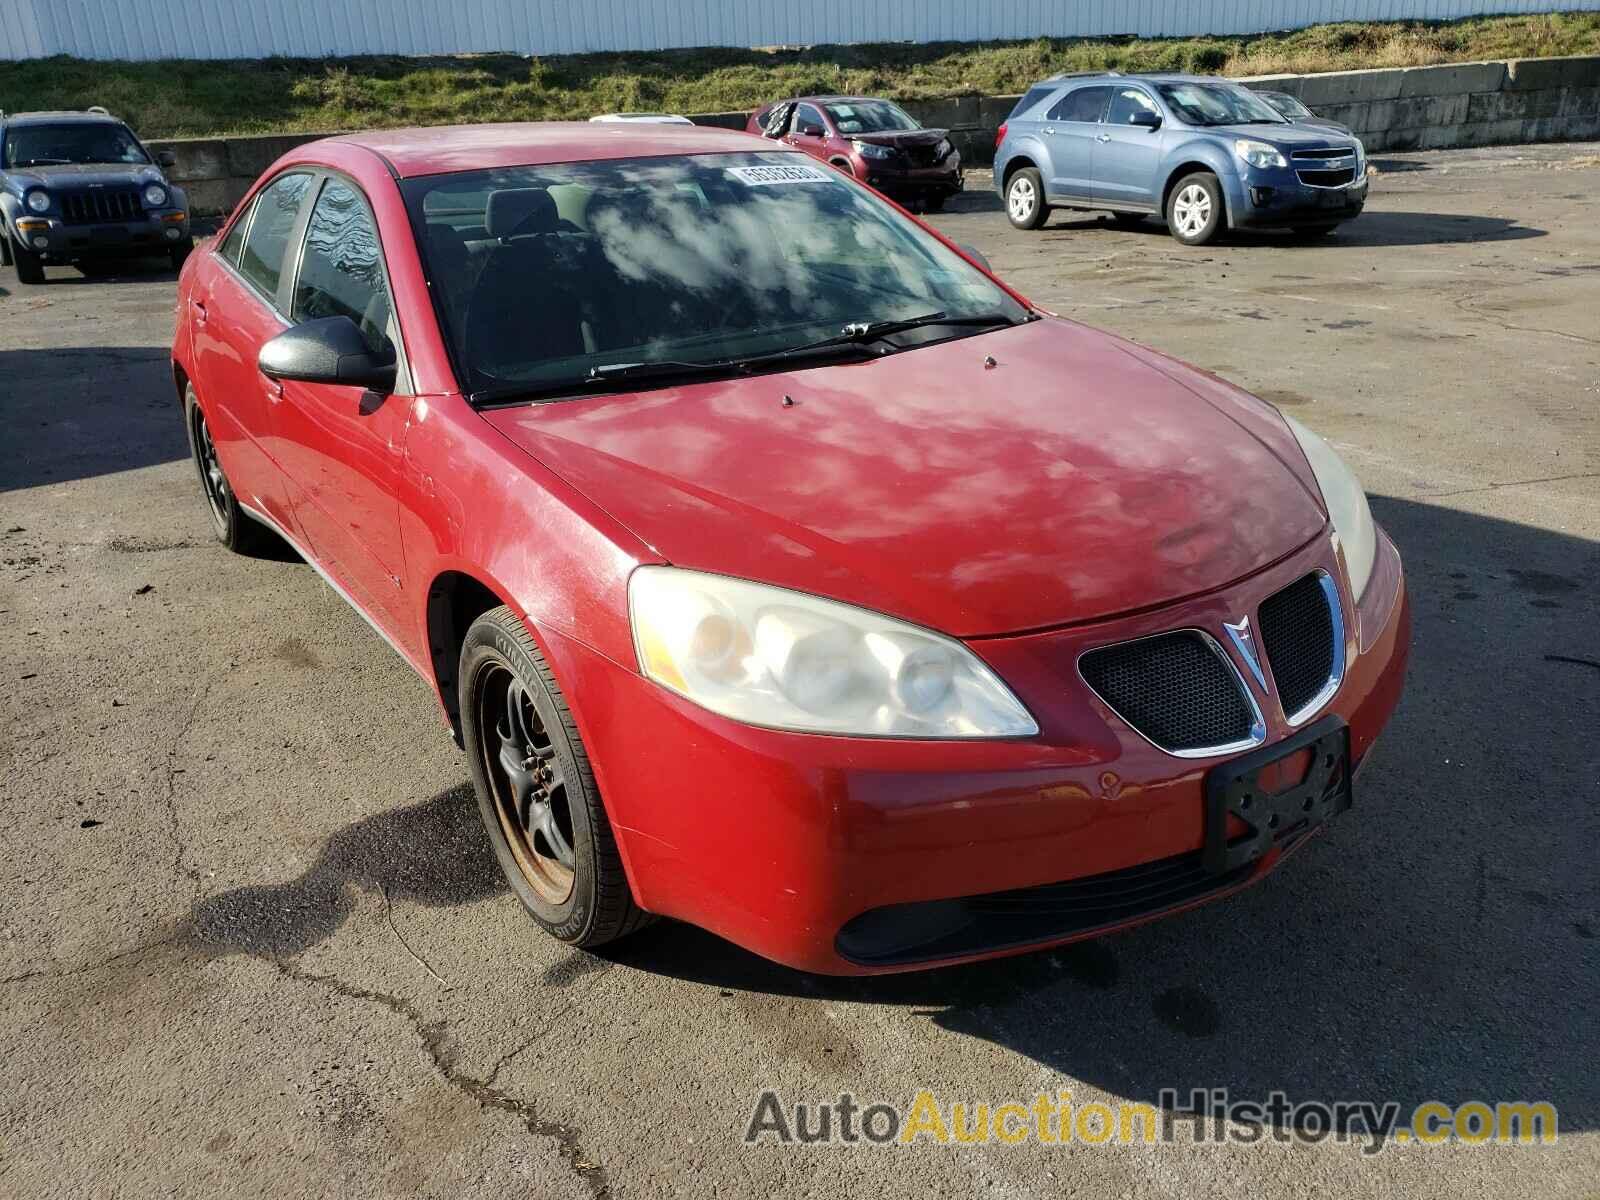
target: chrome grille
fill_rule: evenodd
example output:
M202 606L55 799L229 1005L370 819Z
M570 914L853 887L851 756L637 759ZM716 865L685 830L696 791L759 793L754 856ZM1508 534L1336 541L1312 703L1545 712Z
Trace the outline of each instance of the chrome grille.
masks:
M1182 630L1088 651L1079 660L1080 673L1087 684L1117 715L1159 748L1173 754L1195 757L1246 747L1261 740L1260 718L1236 669L1213 639L1198 630Z
M105 188L62 192L58 194L65 224L88 224L100 222L118 222L138 219L143 214L138 188Z
M1295 725L1308 718L1330 698L1342 675L1342 620L1338 613L1338 596L1329 576L1317 571L1285 587L1261 603L1258 616L1263 648L1286 716Z

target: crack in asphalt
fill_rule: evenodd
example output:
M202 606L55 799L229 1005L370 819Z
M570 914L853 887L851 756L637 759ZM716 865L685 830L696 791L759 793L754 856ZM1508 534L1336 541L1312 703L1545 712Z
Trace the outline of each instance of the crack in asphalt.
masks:
M587 1156L580 1143L580 1131L571 1126L540 1119L536 1103L522 1100L492 1085L493 1077L482 1081L460 1069L446 1044L448 1023L444 1019L429 1022L415 1005L401 997L351 984L333 975L307 971L284 959L269 959L282 976L292 981L320 986L341 997L379 1005L407 1021L418 1036L437 1074L450 1086L485 1107L490 1107L518 1118L532 1136L556 1141L559 1154L597 1200L611 1195L606 1170ZM506 1057L513 1058L520 1048Z
M169 945L175 940L176 935L170 934L161 938L123 950L102 959L62 969L36 969L0 978L0 986L24 982L36 979L58 979L76 976L100 970L155 949Z
M186 877L199 889L201 885L198 870L184 864L184 847L181 839L176 803L177 752L192 729L200 708L205 702L219 677L214 675L203 687L180 726L176 729L167 750L165 762L165 792L163 803L167 816L168 836L173 848L172 869L174 874Z
M1541 334L1591 345L1600 345L1600 339L1571 333L1555 329L1517 325L1508 322L1487 311L1472 304L1467 297L1452 299L1454 306L1463 312L1487 321L1509 331Z

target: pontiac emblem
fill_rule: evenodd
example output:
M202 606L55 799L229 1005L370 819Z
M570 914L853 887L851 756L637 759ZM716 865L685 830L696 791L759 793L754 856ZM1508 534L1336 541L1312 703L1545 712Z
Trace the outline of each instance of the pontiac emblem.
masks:
M1239 655L1243 658L1260 688L1264 692L1268 689L1255 643L1248 616L1236 623L1223 622L1223 626Z

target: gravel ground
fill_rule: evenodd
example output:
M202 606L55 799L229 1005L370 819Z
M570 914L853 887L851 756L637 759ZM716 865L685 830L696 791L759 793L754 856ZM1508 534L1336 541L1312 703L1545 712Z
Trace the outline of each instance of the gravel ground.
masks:
M1593 218L1600 155L1579 146L1383 158L1369 213L1324 245L1257 237L1199 251L1089 215L1059 213L1040 234L1014 233L980 179L938 222L1040 303L1194 361L1291 410L1348 455L1405 555L1418 623L1407 699L1363 776L1355 810L1262 887L1162 924L1054 953L882 982L842 982L785 972L687 927L662 924L600 956L569 952L536 932L497 877L455 752L418 680L302 563L231 558L212 543L166 371L175 285L157 272L91 282L61 268L39 289L0 274L0 807L12 832L0 845L0 1193L8 1197L190 1195L911 1195L1594 1196L1600 1183L1600 1026L1593 1009L1600 972L1600 606L1600 236ZM1560 1107L1562 1139L1553 1149L1401 1147L1372 1158L1341 1144L745 1149L740 1140L762 1087L799 1099L909 1100L917 1088L992 1103L1068 1089L1077 1103L1215 1086L1239 1098L1446 1100L1548 1099Z

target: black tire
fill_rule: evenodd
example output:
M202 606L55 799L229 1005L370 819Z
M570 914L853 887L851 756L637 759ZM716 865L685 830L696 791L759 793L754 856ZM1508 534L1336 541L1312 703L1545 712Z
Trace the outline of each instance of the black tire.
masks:
M469 628L460 651L458 698L463 737L484 826L508 884L537 923L558 940L580 948L596 947L632 933L654 919L634 902L615 840L575 720L545 660L522 622L504 605L480 616Z
M1128 212L1113 212L1111 216L1114 223L1119 227L1132 229L1141 227L1147 222L1147 214Z
M1214 240L1226 226L1225 200L1217 177L1212 172L1194 172L1180 179L1171 189L1166 206L1166 221L1172 236L1185 246L1202 246Z
M168 253L171 268L175 273L180 271L193 249L193 243L192 239L171 248Z
M240 507L211 441L205 417L192 384L186 384L184 398L185 423L192 457L211 519L212 528L219 542L232 551L244 555L254 555L270 548L275 534L246 514Z
M1008 219L1013 227L1024 230L1034 230L1043 225L1050 211L1047 203L1040 173L1033 167L1018 168L1006 182L1006 208Z
M11 251L18 282L25 285L36 285L45 283L45 275L41 257L36 253L26 249L20 245L12 244Z
M4 234L3 229L0 229L0 266L11 266L13 261L10 239Z

